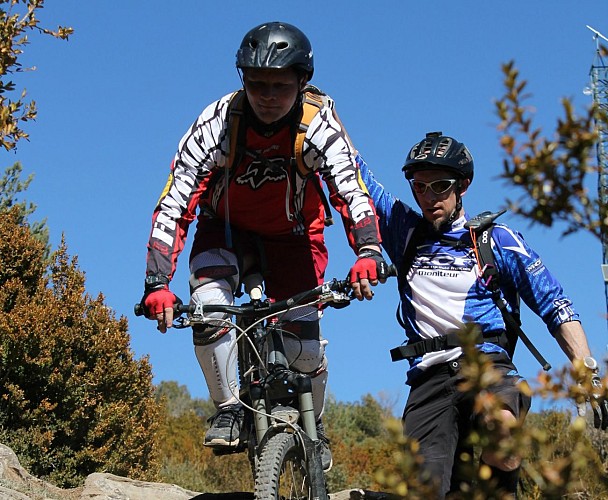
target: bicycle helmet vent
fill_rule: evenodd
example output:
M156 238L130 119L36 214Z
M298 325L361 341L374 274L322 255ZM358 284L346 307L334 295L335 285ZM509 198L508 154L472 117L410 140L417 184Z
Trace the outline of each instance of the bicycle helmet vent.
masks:
M271 22L262 24L250 30L243 39L236 55L236 66L241 69L250 68L280 69L294 67L304 72L311 80L314 70L313 51L309 40L303 32L291 24L280 22Z
M411 179L415 171L434 169L440 169L453 171L458 177L472 180L474 172L474 165L472 156L465 145L450 137L442 135L442 132L429 132L423 140L413 146L410 151L402 169L407 179Z

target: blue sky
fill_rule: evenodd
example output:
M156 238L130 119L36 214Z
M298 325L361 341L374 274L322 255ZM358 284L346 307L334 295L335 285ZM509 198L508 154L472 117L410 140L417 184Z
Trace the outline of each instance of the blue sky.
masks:
M37 218L47 218L54 248L65 233L70 254L77 255L90 295L102 292L116 315L128 317L134 355L150 357L156 381L174 380L187 386L193 397L209 397L186 330L160 335L153 323L133 316L132 306L142 295L146 249L152 211L163 186L179 139L206 105L241 85L234 67L235 53L245 32L262 21L281 20L297 25L311 38L316 66L313 82L337 100L337 109L354 142L381 181L402 199L413 202L400 170L408 148L428 131L440 130L463 141L473 153L476 167L475 181L464 199L469 214L502 208L506 197L520 195L497 179L503 165L493 101L503 93L501 64L513 60L528 83L537 125L551 133L561 112L560 98L570 97L581 112L591 101L584 93L596 46L587 24L608 35L607 5L605 1L566 0L458 1L415 2L410 0L273 2L181 0L126 0L118 3L96 0L48 0L39 16L44 26L69 25L76 30L68 43L32 34L21 63L37 69L15 77L39 106L39 119L25 126L32 140L20 143L16 153L2 153L5 167L21 160L26 174L36 174L26 198L38 205ZM368 393L392 404L399 415L407 394L404 384L405 362L391 364L389 350L402 342L403 334L395 320L396 282L377 287L375 300L328 313L323 322L330 363L329 391L339 400L355 402ZM560 239L561 228L530 228L525 220L507 214L500 220L520 230L558 277L580 313L596 358L606 357L606 302L601 272L601 245L586 233ZM327 277L344 277L354 257L338 224L327 231L330 260ZM524 312L524 329L555 368L567 361L539 319ZM533 379L541 368L520 344L515 360L522 374ZM171 289L187 300L187 243ZM536 410L547 406L537 401Z

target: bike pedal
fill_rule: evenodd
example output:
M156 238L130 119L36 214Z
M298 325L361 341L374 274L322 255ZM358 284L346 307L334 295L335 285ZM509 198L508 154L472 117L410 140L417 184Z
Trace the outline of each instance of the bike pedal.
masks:
M224 446L212 447L212 451L215 456L220 456L229 455L237 453L241 453L247 449L246 443L239 443L239 445L232 447L228 446Z

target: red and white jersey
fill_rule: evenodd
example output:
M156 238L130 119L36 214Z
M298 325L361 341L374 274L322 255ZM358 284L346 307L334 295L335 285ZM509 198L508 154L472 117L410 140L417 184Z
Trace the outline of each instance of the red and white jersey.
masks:
M234 227L264 235L319 235L323 232L325 212L319 190L313 183L326 182L331 204L340 214L351 246L355 250L365 245L381 243L374 206L360 177L354 149L346 132L332 109L325 105L314 117L307 130L303 150L304 163L314 175L304 177L298 171L294 157L294 128L300 123L289 123L267 136L248 125L245 132L246 142L244 154L233 168L227 165L228 137L229 128L228 113L232 93L207 106L181 140L171 167L169 179L154 211L152 229L148 246L147 274L161 274L172 278L178 256L183 248L189 224L199 215L202 224L208 214L227 221Z

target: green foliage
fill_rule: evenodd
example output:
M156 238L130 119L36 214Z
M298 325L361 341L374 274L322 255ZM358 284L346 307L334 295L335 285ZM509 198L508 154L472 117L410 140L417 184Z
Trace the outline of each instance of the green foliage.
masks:
M370 394L363 396L361 403L345 403L336 401L333 397L328 398L325 411L324 420L327 435L330 439L334 463L332 470L327 475L327 482L331 491L336 491L358 487L364 484L371 488L379 487L373 476L380 463L384 468L390 460L390 455L396 449L389 440L389 436L384 423L390 416L390 411L379 404Z
M30 175L25 181L21 181L20 178L22 171L22 165L18 162L11 167L8 167L0 181L0 211L6 210L17 204L17 196L26 190L33 179L33 175ZM24 218L34 212L35 208L34 204L22 202Z
M80 484L91 472L104 471L140 479L155 479L158 466L156 451L156 433L158 429L158 405L154 399L151 368L146 358L136 362L130 349L126 320L115 318L100 296L94 299L85 293L83 273L77 267L76 259L70 260L65 243L54 253L50 267L45 265L44 247L21 222L21 212L14 206L0 217L0 318L0 440L16 452L24 466L33 474L63 487L72 487Z
M162 382L157 389L157 398L163 401L165 409L165 417L160 434L160 453L162 464L160 475L160 481L176 484L193 491L208 492L222 492L253 491L252 471L245 453L216 457L210 448L203 446L204 436L208 426L206 417L216 412L211 400L203 401L198 399L192 400L186 388L174 382Z
M0 145L7 150L11 150L15 148L19 140L28 138L28 134L20 128L22 123L35 119L37 114L35 102L25 100L26 93L23 89L16 100L9 96L17 90L14 82L6 79L6 75L25 70L19 62L19 58L28 42L28 32L34 31L67 40L73 29L59 26L55 31L39 27L39 21L36 16L38 10L43 8L45 0L0 0Z
M537 436L527 454L523 467L522 488L532 498L561 497L566 494L586 494L585 498L604 498L608 491L605 484L598 480L597 472L602 470L601 461L593 446L589 435L582 432L578 425L573 425L572 416L567 412L553 410L531 415L527 420L526 427ZM573 450L581 455L578 459L570 460ZM538 474L537 469L542 469L542 474Z
M349 444L355 443L368 438L374 438L386 435L386 429L384 428L383 421L388 414L370 394L363 396L361 403L344 403L336 401L334 397L329 397L326 404L326 408L324 419L333 428L340 429L340 439Z
M501 133L500 144L505 154L502 178L508 183L522 189L524 193L517 201L507 200L510 209L535 224L550 226L557 221L565 222L564 236L583 229L600 238L608 227L608 208L601 201L596 189L590 191L587 187L589 174L597 175L599 169L594 153L599 138L593 122L608 124L606 111L592 104L583 116L577 116L569 99L561 99L565 117L558 120L553 138L544 137L541 129L533 127L533 108L524 104L529 96L526 92L527 81L521 79L513 61L503 65L505 93L496 103L496 111L500 121L498 129Z
M170 417L178 417L191 412L205 419L210 417L216 412L215 407L212 400L192 399L187 387L183 385L179 385L174 381L163 381L155 388L155 396L157 400L165 405L166 410Z
M469 442L476 450L475 457L469 457L471 465L467 474L471 484L462 486L459 498L475 499L502 498L501 493L496 491L496 485L490 469L486 466L477 467L475 460L481 447L492 450L498 456L507 457L515 455L522 457L523 480L521 484L520 493L523 498L606 498L608 494L608 477L605 466L589 438L588 424L580 417L572 420L567 413L549 412L528 418L527 423L522 419L513 422L502 418L503 403L487 389L497 381L497 374L488 358L475 347L478 330L472 326L461 331L461 340L465 355L461 370L464 379L459 389L474 398L474 412L483 417L484 425L478 427L469 437ZM390 492L410 498L434 498L432 486L424 475L417 452L417 444L413 441L395 436L400 445L399 452L393 456L398 469L397 474L382 472L377 477L380 483ZM592 391L585 380L579 384L572 381L584 380L581 374L582 366L573 366L552 377L545 373L539 376L540 387L532 391L526 383L519 388L541 398L587 397Z
M33 179L33 174L31 174L23 181L20 179L22 171L22 164L18 162L6 169L4 174L0 180L0 213L16 206L21 213L19 223L27 223L30 215L34 213L36 207L33 203L25 201L18 201L19 195L27 189ZM45 245L45 258L50 254L49 235L45 220L38 222L30 223L30 232Z

